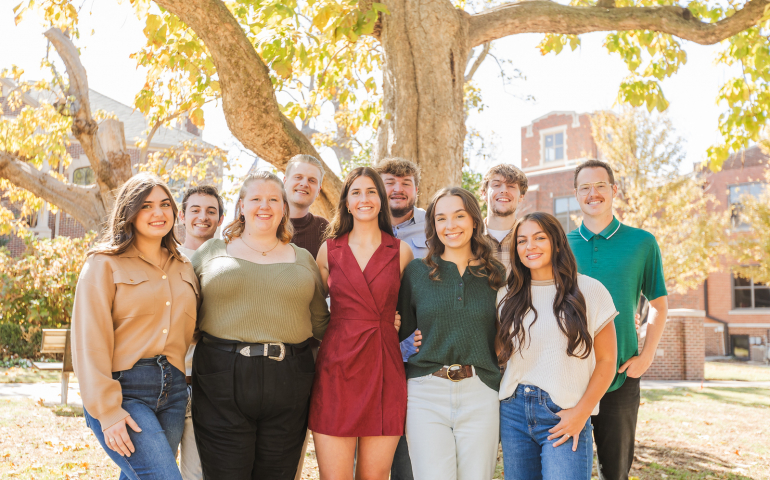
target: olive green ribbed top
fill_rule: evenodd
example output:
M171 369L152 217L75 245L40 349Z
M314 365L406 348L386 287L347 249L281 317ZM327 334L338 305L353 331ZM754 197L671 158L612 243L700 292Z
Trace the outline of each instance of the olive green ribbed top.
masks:
M312 256L308 251L291 244L295 251L296 259L295 263L258 264L230 256L226 250L226 244L223 240L213 239L203 244L195 253L192 262L201 285L202 303L198 313L198 325L201 331L220 338L248 343L280 342L292 344L300 343L313 336L321 340L329 321L329 314L319 269Z

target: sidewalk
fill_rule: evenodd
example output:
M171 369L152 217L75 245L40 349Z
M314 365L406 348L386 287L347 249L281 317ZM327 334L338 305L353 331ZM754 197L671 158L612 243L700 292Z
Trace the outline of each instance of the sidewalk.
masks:
M5 400L25 398L29 398L36 401L42 398L45 403L61 404L61 383L8 383L6 384L0 384L0 400ZM68 389L68 404L82 406L82 400L80 396L79 384L71 382Z
M698 389L702 387L705 388L770 388L770 382L766 381L753 382L747 381L718 381L714 380L698 381L688 381L684 380L680 381L648 380L641 379L641 389L662 389L685 388L693 388Z

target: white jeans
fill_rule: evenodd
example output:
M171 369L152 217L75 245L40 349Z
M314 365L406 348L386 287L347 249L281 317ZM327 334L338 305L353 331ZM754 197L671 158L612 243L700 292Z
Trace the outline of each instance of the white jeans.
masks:
M185 419L185 424L180 446L180 469L183 480L202 480L202 471L201 464L195 440L190 408L190 397L188 397L188 404Z
M408 401L406 425L406 434L415 480L490 480L494 474L497 458L500 422L498 392L490 388L476 376L457 382L429 375L408 380Z

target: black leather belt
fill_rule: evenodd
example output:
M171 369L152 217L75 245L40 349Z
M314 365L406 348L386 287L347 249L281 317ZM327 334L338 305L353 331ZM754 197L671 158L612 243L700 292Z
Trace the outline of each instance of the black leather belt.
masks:
M309 340L295 345L280 343L242 343L238 342L228 343L215 340L206 335L202 337L203 343L213 348L232 353L238 353L247 357L252 357L265 356L272 360L281 361L288 355L296 355L307 350L309 346Z

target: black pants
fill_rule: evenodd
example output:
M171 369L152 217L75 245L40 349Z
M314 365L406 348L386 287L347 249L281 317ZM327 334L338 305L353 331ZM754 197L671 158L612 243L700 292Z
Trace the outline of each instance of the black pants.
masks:
M195 350L192 375L192 418L204 478L218 480L294 480L307 428L309 403L315 368L311 348L297 355L287 355L283 361L272 360L265 357L249 357L216 349L200 341Z
M603 480L627 480L634 456L635 436L640 399L640 379L627 377L624 383L619 389L605 394L601 400L599 414L592 417L592 424L594 428L594 437L597 449L599 478Z
M409 454L407 441L404 435L400 439L395 452L391 472L391 480L414 480L412 469L411 460ZM405 369L407 364L405 363Z

